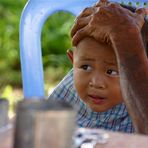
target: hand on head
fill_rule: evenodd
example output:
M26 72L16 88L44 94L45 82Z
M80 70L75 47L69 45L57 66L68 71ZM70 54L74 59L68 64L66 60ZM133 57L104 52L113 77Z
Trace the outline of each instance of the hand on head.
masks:
M113 3L109 2L106 0L100 0L98 3L91 7L85 9L77 18L71 32L72 40L74 46L76 46L80 40L87 36L90 36L94 38L99 41L104 42L111 43L114 36L118 37L127 32L127 29L131 29L141 31L141 29L144 23L144 18L147 13L148 15L148 8L143 8L137 9L135 13L134 13L129 10L124 8L117 3Z
M71 37L73 37L77 32L78 31L86 27L91 19L93 14L97 11L97 7L103 6L107 4L109 2L106 0L101 0L94 5L95 6L89 7L84 9L77 18L76 17L75 23L71 31ZM88 32L86 32L86 34L88 33L89 31L88 29Z

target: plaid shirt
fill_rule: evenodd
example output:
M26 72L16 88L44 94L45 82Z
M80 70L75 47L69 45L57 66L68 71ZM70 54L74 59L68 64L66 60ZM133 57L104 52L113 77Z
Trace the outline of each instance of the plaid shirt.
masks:
M73 86L73 70L71 70L68 74L56 87L49 96L49 99L64 100L64 101L69 103L73 106L76 106L78 112L77 113L77 123L79 127L94 128L100 128L115 131L125 132L129 133L133 133L134 131L134 130L131 119L126 109L126 107L124 103L119 104L105 112L94 112L81 100Z

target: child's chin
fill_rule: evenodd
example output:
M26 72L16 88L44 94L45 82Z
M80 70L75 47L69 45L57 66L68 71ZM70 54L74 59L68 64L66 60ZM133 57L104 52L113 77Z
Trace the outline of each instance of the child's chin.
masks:
M90 107L93 112L105 112L109 110L108 108L94 108Z

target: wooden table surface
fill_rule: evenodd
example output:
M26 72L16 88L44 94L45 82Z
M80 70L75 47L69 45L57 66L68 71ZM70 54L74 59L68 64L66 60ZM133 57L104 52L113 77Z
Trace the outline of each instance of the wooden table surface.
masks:
M148 148L148 136L133 134L126 134L117 132L113 132L105 131L109 134L109 138L107 143L103 144L98 144L94 147L97 148ZM10 126L6 128L8 129L4 131L0 130L0 148L13 148L13 136L14 130L13 125L8 125Z
M143 135L129 134L125 134L117 132L108 132L109 134L109 138L107 143L105 144L97 144L95 148L101 148L99 147L104 148L148 148L148 137Z
M9 124L5 127L0 129L0 148L13 148L13 135L14 131L13 124Z

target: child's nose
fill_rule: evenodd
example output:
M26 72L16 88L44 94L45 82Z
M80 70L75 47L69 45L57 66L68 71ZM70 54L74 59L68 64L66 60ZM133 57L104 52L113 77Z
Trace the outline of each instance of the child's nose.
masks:
M89 84L90 86L96 88L101 89L105 89L106 86L104 77L99 74L95 74L92 78Z

